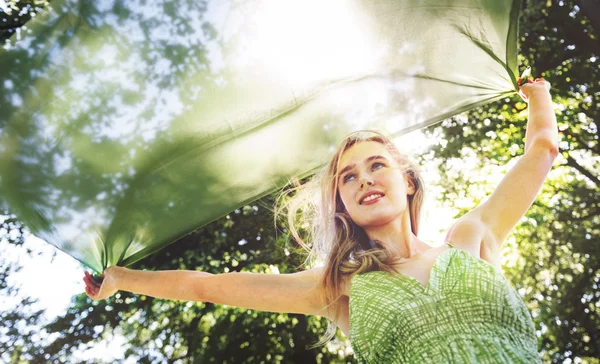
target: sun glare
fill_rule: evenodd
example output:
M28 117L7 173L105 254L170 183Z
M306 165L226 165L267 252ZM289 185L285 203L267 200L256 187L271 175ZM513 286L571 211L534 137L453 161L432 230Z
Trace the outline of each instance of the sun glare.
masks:
M339 0L325 2L313 0L292 3L273 0L268 0L261 3L261 7L254 10L252 23L256 25L252 33L247 35L248 47L246 57L258 63L251 62L269 70L270 75L292 87L308 86L319 80L333 80L345 78L351 75L364 74L376 66L384 50L377 40L374 27L355 4Z

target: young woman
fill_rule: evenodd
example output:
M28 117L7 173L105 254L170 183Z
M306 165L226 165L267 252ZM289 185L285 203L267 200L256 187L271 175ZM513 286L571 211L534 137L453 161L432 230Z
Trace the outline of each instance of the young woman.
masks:
M558 132L547 81L539 79L521 86L521 97L530 104L524 154L486 201L460 218L447 233L445 245L433 248L418 238L420 208L423 198L423 185L417 168L384 136L371 132L354 133L344 141L330 163L310 184L320 187L321 197L312 212L312 230L310 246L314 255L325 262L324 266L292 274L273 275L246 273L211 274L194 271L136 271L120 267L108 267L100 284L86 273L86 292L94 300L104 299L121 290L162 298L210 302L259 310L324 316L349 336L359 361L367 363L448 362L539 362L537 342L531 317L522 300L502 274L500 268L502 242L534 201L558 153ZM296 216L308 211L302 196L310 191L306 189L296 194L287 207L293 235L303 244L294 225ZM325 338L332 337L330 329Z

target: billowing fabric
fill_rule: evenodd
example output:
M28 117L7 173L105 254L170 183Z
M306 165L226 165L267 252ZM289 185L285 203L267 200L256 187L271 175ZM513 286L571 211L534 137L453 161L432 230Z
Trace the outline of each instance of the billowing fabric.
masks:
M537 350L537 342L531 317L521 298L508 282L501 272L485 261L475 257L463 250L451 247L439 255L433 267L426 287L412 277L400 274L394 275L379 271L365 273L354 276L351 283L350 298L350 338L359 363L536 363L541 362Z
M392 137L423 127L477 106L515 94L517 69L516 60L518 0L352 0L243 0L185 1L54 0L50 12L36 17L0 53L0 202L38 236L98 271L112 264L127 265L167 245L182 236L286 184L292 176L303 178L325 163L344 136L357 129L376 129Z

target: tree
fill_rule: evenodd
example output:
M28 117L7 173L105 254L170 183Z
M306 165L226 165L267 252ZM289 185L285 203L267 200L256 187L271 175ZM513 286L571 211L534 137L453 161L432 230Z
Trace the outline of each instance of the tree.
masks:
M4 2L4 8L0 8L0 44L3 43L22 28L32 17L34 17L49 6L49 1L41 0L9 0Z
M11 285L8 281L8 277L18 272L21 268L18 264L11 260L3 253L0 257L0 296L5 306L7 302L20 302L9 309L3 308L0 312L0 360L12 363L24 363L28 362L27 352L34 344L36 338L34 334L39 328L40 318L44 311L32 308L35 301L29 297L20 297L19 292L19 287ZM0 251L7 252L9 244L15 247L21 248L24 242L25 228L14 216L0 214Z

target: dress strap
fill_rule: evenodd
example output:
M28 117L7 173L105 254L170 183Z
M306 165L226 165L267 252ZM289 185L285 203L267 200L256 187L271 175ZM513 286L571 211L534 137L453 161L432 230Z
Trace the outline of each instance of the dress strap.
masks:
M456 247L450 242L448 241L444 244L447 244L449 247L454 248Z

